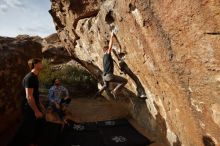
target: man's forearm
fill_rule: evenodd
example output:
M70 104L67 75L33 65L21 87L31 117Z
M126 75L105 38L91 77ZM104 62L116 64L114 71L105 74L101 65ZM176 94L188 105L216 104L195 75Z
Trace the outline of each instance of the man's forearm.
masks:
M34 112L40 112L40 111L37 106L33 96L29 96L27 99L28 103Z
M65 100L69 98L69 96L67 96L63 98L65 99Z
M46 111L46 109L42 103L40 101L40 108L41 112L45 113Z

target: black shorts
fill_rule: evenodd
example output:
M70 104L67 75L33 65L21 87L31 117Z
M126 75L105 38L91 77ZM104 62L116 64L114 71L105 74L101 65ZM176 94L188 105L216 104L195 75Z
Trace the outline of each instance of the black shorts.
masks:
M24 110L23 111L24 116L21 125L18 130L11 142L10 142L8 146L27 146L31 144L37 144L39 139L40 133L42 126L42 119L36 119L35 115L32 109L28 109L28 108Z

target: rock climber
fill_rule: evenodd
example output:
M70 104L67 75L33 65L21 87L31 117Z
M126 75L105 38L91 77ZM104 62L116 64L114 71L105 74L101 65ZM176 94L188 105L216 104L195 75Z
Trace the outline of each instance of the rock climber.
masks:
M117 98L117 95L121 88L126 85L127 81L128 80L120 76L114 75L114 61L111 55L113 42L114 32L112 32L111 35L110 39L109 44L108 46L104 46L103 49L104 54L103 59L103 74L102 76L104 84L101 89L100 89L96 95L96 96L101 94L102 92L108 88L110 82L114 82L118 84L117 85L111 92L115 99Z

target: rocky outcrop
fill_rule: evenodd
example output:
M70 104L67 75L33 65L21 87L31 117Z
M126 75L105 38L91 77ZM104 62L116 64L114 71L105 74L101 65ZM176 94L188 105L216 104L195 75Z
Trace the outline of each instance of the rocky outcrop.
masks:
M48 59L54 64L58 64L65 63L71 60L70 56L67 51L64 47L59 39L57 34L55 33L45 38L44 39L42 43L43 45L42 51L43 55L43 57Z
M220 141L220 125L219 121L220 101L219 85L220 81L219 77L220 67L220 40L220 14L220 2L216 0L210 1L205 0L199 1L184 1L178 0L174 1L126 0L80 0L74 1L52 0L52 8L50 12L54 20L59 38L73 58L89 70L95 77L101 81L100 77L102 66L102 48L109 37L110 30L114 30L116 34L115 52L124 54L123 58L125 66L126 78L130 81L120 96L130 101L128 104L130 115L130 121L135 125L142 126L142 133L148 133L149 137L166 145L204 146L219 145ZM147 94L148 99L144 101L134 95ZM121 72L117 68L116 75Z
M0 37L0 77L1 81L0 88L0 115L1 113L0 122L1 120L0 129L0 137L1 145L5 145L14 133L16 128L18 127L21 119L20 102L21 104L21 91L22 87L21 82L23 78L28 71L28 67L27 62L30 58L38 57L38 58L42 57L41 51L42 47L41 43L42 39L39 37L31 37L22 35L24 36L19 36L15 38L6 38Z
M0 37L0 77L1 81L0 88L0 115L1 113L0 122L1 120L0 129L0 137L1 145L6 145L8 141L14 133L19 125L21 118L20 108L21 98L21 92L22 88L21 81L25 75L29 70L27 62L30 58L44 58L51 59L52 62L56 64L68 62L72 58L69 58L69 54L67 52L63 47L59 41L58 37L54 34L44 39L37 36L35 37L31 37L27 35L21 35L14 38L10 38Z

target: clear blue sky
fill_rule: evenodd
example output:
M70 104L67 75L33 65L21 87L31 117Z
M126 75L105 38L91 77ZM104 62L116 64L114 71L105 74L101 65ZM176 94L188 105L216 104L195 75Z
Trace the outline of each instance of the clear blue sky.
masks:
M0 36L7 36L14 37L20 34L37 35L44 37L49 35L55 32L55 27L53 23L52 18L49 13L48 10L50 10L50 4L51 6L50 0L0 0Z

